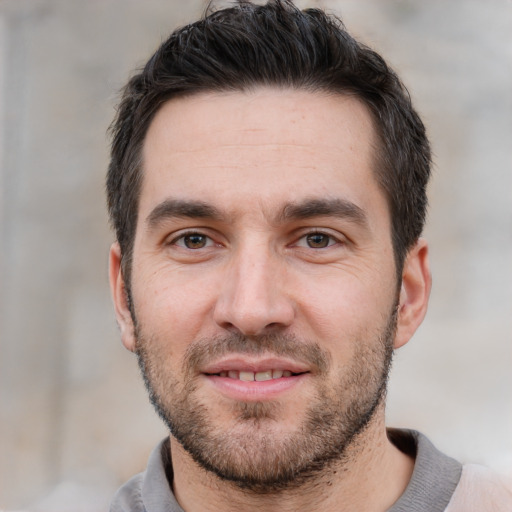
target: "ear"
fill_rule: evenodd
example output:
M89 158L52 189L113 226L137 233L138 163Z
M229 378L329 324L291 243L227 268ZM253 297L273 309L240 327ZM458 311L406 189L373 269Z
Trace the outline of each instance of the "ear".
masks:
M394 345L395 349L405 345L411 338L423 320L427 310L431 287L431 276L428 257L428 247L427 243L424 239L420 238L409 252L405 260L402 277L397 324L397 330Z
M117 321L121 334L121 339L124 346L133 353L135 349L135 331L133 321L128 303L128 298L121 266L121 250L119 245L116 241L110 248L109 261L109 275L110 287Z

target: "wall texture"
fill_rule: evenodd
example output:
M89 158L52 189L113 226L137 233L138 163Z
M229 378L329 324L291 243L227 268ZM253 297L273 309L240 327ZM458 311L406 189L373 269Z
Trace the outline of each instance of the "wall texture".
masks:
M204 9L204 1L152 0L1 0L0 11L0 507L52 510L104 510L115 487L144 467L150 448L166 433L149 406L134 361L119 342L107 285L107 252L112 239L104 207L103 185L108 149L105 133L112 116L117 90L173 27L195 19ZM431 210L426 236L430 240L434 286L429 316L413 341L397 353L389 394L389 424L423 429L443 449L459 459L485 463L512 474L512 132L512 3L508 0L461 0L420 2L413 0L312 2L341 14L349 29L388 58L402 76L428 126L434 146L436 166L431 192Z

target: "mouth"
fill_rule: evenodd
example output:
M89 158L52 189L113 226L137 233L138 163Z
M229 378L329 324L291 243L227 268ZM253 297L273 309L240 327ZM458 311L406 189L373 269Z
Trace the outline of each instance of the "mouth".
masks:
M301 363L291 360L284 360L280 358L270 358L262 360L234 356L208 366L200 372L212 388L229 398L240 401L260 401L271 400L302 386L311 374L311 369Z
M205 375L215 376L248 382L256 381L261 382L277 379L286 378L301 375L308 372L293 372L289 370L275 369L269 369L271 370L257 371L258 372L247 370L225 370L212 374L207 374Z

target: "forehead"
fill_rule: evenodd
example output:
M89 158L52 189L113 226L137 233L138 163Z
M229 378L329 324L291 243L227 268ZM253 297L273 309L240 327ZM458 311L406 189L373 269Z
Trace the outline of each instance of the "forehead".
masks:
M383 195L378 188L373 172L376 138L371 116L365 105L354 97L296 90L261 88L250 92L206 93L170 100L160 108L150 126L143 147L143 182L140 203L140 213L170 196L186 199L199 199L235 208L236 198L244 198L245 204L273 205L277 202L292 202L304 196L352 195L362 203L377 199L382 203Z

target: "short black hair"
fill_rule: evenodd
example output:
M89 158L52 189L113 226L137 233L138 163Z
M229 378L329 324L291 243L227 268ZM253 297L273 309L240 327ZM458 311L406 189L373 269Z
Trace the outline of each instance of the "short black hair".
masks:
M425 222L427 203L426 188L431 170L431 152L424 125L412 105L408 92L396 74L376 52L357 41L348 33L340 19L319 9L300 10L289 0L270 0L265 6L243 1L232 7L208 13L200 20L177 30L160 46L141 71L134 75L124 88L116 117L111 127L112 140L110 165L108 170L107 189L109 213L121 248L124 277L129 287L131 259L135 234L142 177L142 146L149 126L159 108L171 98L213 91L246 91L259 86L266 86L352 95L365 104L372 116L378 139L375 161L376 179L387 197L392 223L392 239L397 271L400 276L406 254L421 234Z

